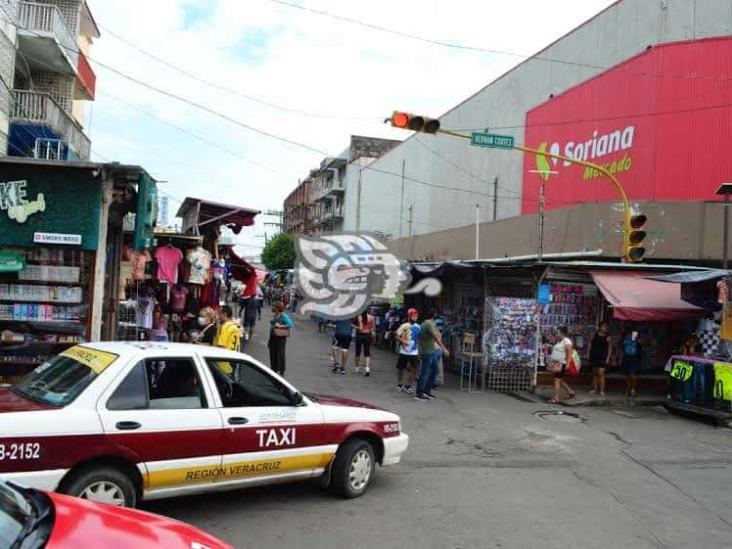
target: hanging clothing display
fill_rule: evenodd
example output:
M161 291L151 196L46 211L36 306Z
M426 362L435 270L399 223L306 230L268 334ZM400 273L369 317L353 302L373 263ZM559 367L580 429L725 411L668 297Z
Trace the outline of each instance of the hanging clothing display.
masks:
M153 319L153 313L155 306L155 299L153 294L150 293L145 295L140 295L137 301L137 326L148 330L152 329Z
M155 252L155 258L158 264L158 271L157 278L161 281L165 281L175 285L178 281L178 268L183 259L183 255L181 251L171 245L167 245L158 248Z
M202 285L206 284L211 263L212 255L206 250L200 246L189 251L187 255L187 259L190 264L190 272L187 283Z
M187 297L190 292L187 288L178 285L172 288L170 292L170 310L177 313L185 311Z
M130 246L126 246L124 250L124 256L132 265L131 277L133 281L140 281L144 280L146 263L150 262L153 259L148 251L139 252L135 250Z

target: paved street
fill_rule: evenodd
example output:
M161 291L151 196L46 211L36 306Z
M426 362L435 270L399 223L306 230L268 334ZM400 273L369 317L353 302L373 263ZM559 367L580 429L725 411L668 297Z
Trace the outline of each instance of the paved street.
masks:
M660 408L572 408L580 417L551 414L556 408L493 393L465 395L452 386L439 391L439 401L420 402L391 390L395 381L394 356L376 351L372 377L332 375L328 367L329 336L319 334L313 322L298 318L296 331L288 344L288 376L299 388L365 400L399 413L412 444L404 462L397 466L380 470L370 490L362 498L344 502L308 483L246 490L150 503L148 509L198 525L238 547L399 548L633 548L732 547L732 431L669 415ZM255 357L267 361L263 324L249 349Z

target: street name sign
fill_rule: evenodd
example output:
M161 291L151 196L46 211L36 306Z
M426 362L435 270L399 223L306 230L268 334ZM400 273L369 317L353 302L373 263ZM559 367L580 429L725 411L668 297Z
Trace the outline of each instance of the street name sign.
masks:
M473 132L471 138L471 145L493 148L510 149L514 148L514 138L511 136L507 136L487 133Z

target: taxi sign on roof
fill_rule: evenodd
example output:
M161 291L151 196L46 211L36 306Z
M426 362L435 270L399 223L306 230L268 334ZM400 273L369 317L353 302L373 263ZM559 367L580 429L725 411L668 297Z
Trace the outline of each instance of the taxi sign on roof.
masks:
M117 359L118 355L81 346L74 346L60 353L60 356L65 356L73 359L83 364L91 369L97 374L99 374Z

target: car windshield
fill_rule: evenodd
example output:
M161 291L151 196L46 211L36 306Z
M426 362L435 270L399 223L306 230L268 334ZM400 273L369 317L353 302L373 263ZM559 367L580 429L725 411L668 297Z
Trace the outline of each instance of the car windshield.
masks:
M0 482L0 547L13 547L22 536L25 528L28 523L34 519L34 510L30 503L22 494L6 484Z
M98 375L105 368L118 357L110 353L104 353L78 346L70 349L61 354L50 359L37 368L13 388L14 391L30 399L54 406L65 406L72 402Z

